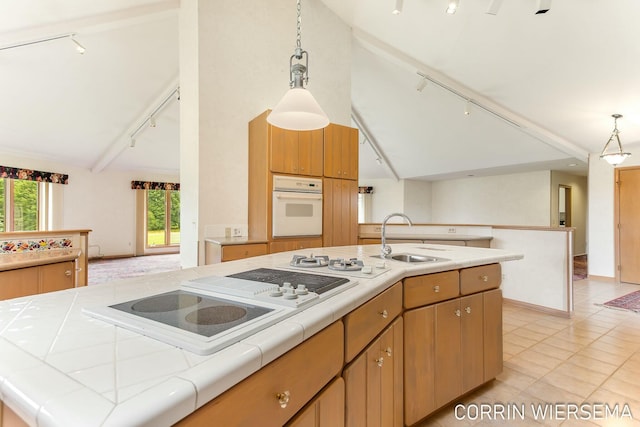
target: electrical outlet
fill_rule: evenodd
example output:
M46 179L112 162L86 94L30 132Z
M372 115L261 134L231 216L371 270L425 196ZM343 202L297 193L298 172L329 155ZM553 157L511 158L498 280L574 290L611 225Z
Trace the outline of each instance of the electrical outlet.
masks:
M234 227L233 230L233 236L236 237L240 237L242 235L241 228L237 227Z
M456 233L456 228L454 227L449 227L448 229L448 233Z

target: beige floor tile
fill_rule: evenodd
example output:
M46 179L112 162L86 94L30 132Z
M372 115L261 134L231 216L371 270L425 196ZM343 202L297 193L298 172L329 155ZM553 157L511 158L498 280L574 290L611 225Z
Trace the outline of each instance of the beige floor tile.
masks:
M568 362L576 365L590 370L594 372L605 374L607 376L612 374L620 366L610 363L609 363L580 354L576 354L569 358Z
M529 324L520 328L519 328L512 331L512 334L518 335L518 336L538 342L548 337L550 334L543 332L534 330L531 326L536 324ZM555 333L557 331L551 331Z
M616 373L614 375L604 382L600 388L611 391L623 396L627 399L632 400L637 400L640 396L640 385L637 381L637 378L628 378L626 380L616 377ZM633 381L632 383L627 381Z
M502 373L497 376L496 381L498 381L507 384L520 390L524 390L527 387L535 382L537 378L527 375L517 370L508 367L504 367Z
M617 357L621 357L627 360L635 351L635 349L626 347L621 342L614 343L599 339L590 344L589 347L595 349L615 355Z
M610 408L614 409L617 405L618 411L618 417L611 417L608 421L610 426L612 421L620 421L629 419L626 415L630 412L633 419L637 421L640 420L640 402L636 400L632 400L627 397L611 391L603 389L599 389L590 396L585 403L593 404L598 403L608 404ZM593 421L602 425L600 420ZM601 415L599 418L603 418Z
M547 383L564 390L583 399L590 395L597 389L600 384L598 383L594 384L586 381L576 375L572 375L572 373L567 374L558 370L554 370L542 378L541 381Z
M630 356L622 354L616 354L601 350L601 349L590 347L586 347L575 354L586 356L608 363L617 365L621 365Z
M571 362L565 362L549 374L550 375L554 373L559 373L566 376L571 377L596 387L600 386L608 377L609 373L603 373L577 365Z
M519 335L515 334L515 330L508 333L503 336L503 339L505 343L513 344L517 345L521 347L528 348L537 343L538 341L534 339L529 338Z
M542 341L542 342L556 347L574 352L576 352L584 348L584 345L569 341L560 336L554 335Z
M508 360L509 361L504 362L504 366L522 373L529 376L536 378L541 378L552 370L552 367L543 366L538 364L532 363L517 356L515 356Z
M548 355L561 360L565 360L572 356L575 352L561 348L551 345L547 342L541 342L531 347L531 350Z

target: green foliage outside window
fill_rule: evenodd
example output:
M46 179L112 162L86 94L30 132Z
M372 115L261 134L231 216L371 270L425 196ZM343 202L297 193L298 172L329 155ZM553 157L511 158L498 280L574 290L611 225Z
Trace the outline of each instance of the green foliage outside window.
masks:
M34 181L16 180L13 183L14 188L13 199L13 213L14 231L32 231L37 230L38 224L38 182Z
M180 195L179 191L154 190L147 190L147 246L160 246L170 244L180 244ZM169 220L170 230L166 230L167 224L166 220L167 210L167 195L169 198ZM169 235L169 241L165 238Z
M6 231L5 220L6 222L5 209L5 185L6 180L4 179L0 179L0 232L4 232Z

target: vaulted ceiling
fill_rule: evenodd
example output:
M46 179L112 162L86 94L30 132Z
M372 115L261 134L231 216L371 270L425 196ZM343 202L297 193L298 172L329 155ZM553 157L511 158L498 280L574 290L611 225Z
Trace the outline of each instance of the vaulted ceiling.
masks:
M396 0L321 0L353 29L352 98L354 124L361 129L361 178L440 179L546 169L585 174L588 153L600 152L613 127L612 113L624 114L619 123L622 141L631 152L640 140L640 49L634 37L640 2L633 0L555 0L547 14L535 14L539 0L505 0L495 15L485 13L497 0L460 0L458 11L452 15L445 13L447 0L404 0L401 14L391 14ZM98 171L106 169L177 173L179 165L178 60L178 0L27 0L0 3L0 85L3 100L0 104L0 151L70 163ZM87 51L79 56L70 37L16 48L2 49L17 43L73 33ZM158 125L149 127L151 114Z

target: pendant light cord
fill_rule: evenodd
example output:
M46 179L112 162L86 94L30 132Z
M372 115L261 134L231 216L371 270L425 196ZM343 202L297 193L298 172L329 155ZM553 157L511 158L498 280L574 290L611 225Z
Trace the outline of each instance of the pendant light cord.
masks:
M297 0L297 30L296 47L301 50L301 0Z

